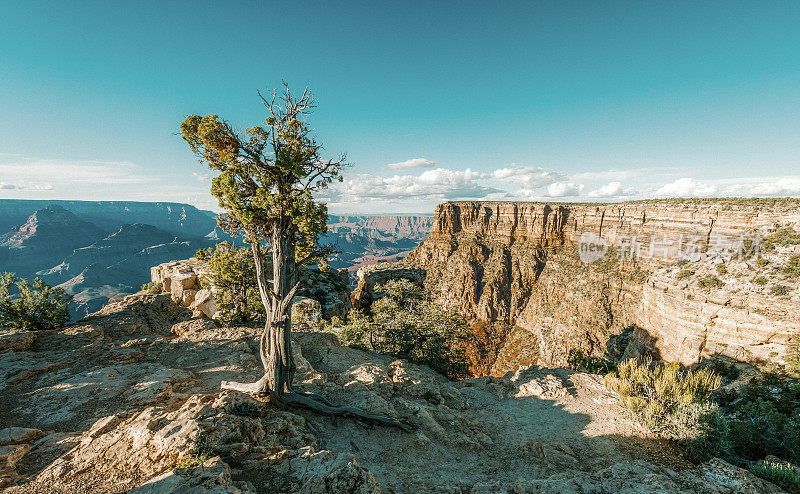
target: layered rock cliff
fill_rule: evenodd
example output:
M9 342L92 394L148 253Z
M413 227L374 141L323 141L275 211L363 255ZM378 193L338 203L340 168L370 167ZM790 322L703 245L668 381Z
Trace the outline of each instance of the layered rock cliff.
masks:
M775 297L735 296L738 281L721 282L727 289L699 279L688 287L650 275L663 268L691 262L692 274L713 276L715 265L735 267L741 279L758 276L758 239L786 226L800 225L800 202L793 200L718 200L650 201L602 205L493 202L445 203L436 208L431 235L407 258L406 263L427 273L425 283L437 301L478 321L502 321L513 326L493 370L498 373L525 364L565 365L570 347L591 355L602 355L619 342L613 336L635 328L639 354L644 350L668 360L692 363L716 353L744 360L782 360L792 335L800 329L796 316L764 315L764 305L776 306ZM783 314L797 313L797 298L776 303L785 307ZM772 262L777 266L787 262L784 255Z

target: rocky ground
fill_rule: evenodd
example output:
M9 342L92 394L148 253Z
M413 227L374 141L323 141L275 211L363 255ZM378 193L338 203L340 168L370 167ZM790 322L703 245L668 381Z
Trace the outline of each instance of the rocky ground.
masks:
M781 492L778 488L718 459L698 466L687 463L673 446L647 438L603 387L600 376L558 369L530 367L498 376L451 382L427 369L385 356L339 346L334 336L326 333L296 333L297 385L336 401L404 416L417 427L413 433L343 418L336 420L304 410L284 409L236 392L219 392L220 380L253 381L260 373L252 327L220 328L210 319L192 319L190 310L175 305L167 295L136 294L108 306L94 316L57 331L30 333L0 333L0 485L9 493L170 493L341 492L346 493L409 492L581 492Z

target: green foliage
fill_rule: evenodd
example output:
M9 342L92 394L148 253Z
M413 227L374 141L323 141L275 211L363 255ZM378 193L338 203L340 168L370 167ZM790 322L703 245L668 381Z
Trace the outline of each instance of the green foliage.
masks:
M727 267L723 264L719 264L716 266L716 270L719 275L724 275L728 273L728 271Z
M789 259L786 265L783 269L784 273L791 276L796 276L800 275L800 254L793 254Z
M642 425L666 438L683 440L693 438L700 434L700 417L714 408L708 400L712 391L720 385L721 380L713 371L706 369L690 370L682 369L680 365L655 363L648 360L640 363L633 358L619 364L616 371L605 376L606 388L619 393L621 405L630 410Z
M195 440L190 454L175 466L176 469L192 469L200 466L215 455L214 449L211 446L207 435L201 432Z
M761 257L760 257L756 260L756 264L760 267L765 267L769 264L769 260L765 258Z
M252 253L249 248L238 248L227 242L221 242L214 247L206 250L205 254L211 273L211 281L218 291L215 295L216 303L220 312L220 320L226 324L235 323L246 323L252 321L265 319L265 314L257 285L255 267Z
M290 239L296 247L298 258L304 257L315 247L319 235L326 231L327 205L314 202L313 193L325 188L334 180L341 180L340 172L346 165L343 157L338 160L325 160L321 155L322 146L316 141L306 120L316 106L316 101L307 89L297 98L284 83L285 91L281 94L273 93L271 98L260 97L267 110L265 125L255 125L242 132L235 129L226 121L213 114L205 116L189 115L180 125L182 137L199 159L218 175L213 178L211 191L227 214L220 218L220 226L231 235L244 234L247 242L271 239L279 232L281 237Z
M769 454L795 461L800 458L800 437L798 437L798 417L796 412L791 415L783 414L771 401L759 398L737 407L736 415L729 419L730 440L732 447L732 455L746 461L758 460Z
M792 227L785 227L766 237L763 242L763 246L765 250L774 250L776 246L783 246L796 245L800 244L800 232L795 231Z
M201 261L204 261L208 259L213 252L213 248L202 249L202 248L197 250L195 254L195 258Z
M677 278L680 280L686 279L692 277L694 274L694 270L684 269L678 273Z
M370 315L351 309L348 323L336 331L343 344L405 358L415 363L427 365L433 370L451 377L462 377L468 375L468 362L465 347L471 336L471 330L462 317L448 311L428 300L423 289L406 280L393 280L375 288L377 299L372 305Z
M149 294L160 294L163 290L162 285L153 281L146 283L141 286L141 290Z
M26 279L16 277L13 273L4 273L0 278L0 329L35 330L43 330L52 329L66 324L69 320L69 313L68 306L73 297L60 288L53 288L37 278L31 283Z
M722 282L717 276L710 274L702 276L699 280L699 285L704 288L720 288L724 286L724 282Z
M732 446L730 440L730 432L729 421L718 408L713 408L701 414L698 421L698 432L695 436L684 442L686 451L690 458L698 462L704 462L716 457L730 457Z
M762 276L758 276L754 278L753 278L752 282L758 285L762 285L762 286L767 284L769 280L766 277Z
M779 285L774 285L770 288L770 292L772 295L779 296L783 296L788 295L791 291L791 290L788 286L777 284Z
M699 462L715 456L741 466L764 459L768 455L774 455L785 460L795 462L800 461L800 383L795 379L784 376L767 375L762 378L754 380L737 392L718 393L715 397L721 408L701 419L701 434L687 444L687 451Z
M704 362L704 366L709 368L716 374L727 380L735 380L740 376L741 372L739 368L730 361L720 358L714 358L709 361Z
M790 464L763 461L752 464L747 468L752 474L768 481L788 491L795 491L800 489L800 476Z
M606 358L598 357L587 355L581 350L573 348L569 352L567 359L567 364L570 369L593 374L602 374L604 375L616 370L616 364L612 361Z

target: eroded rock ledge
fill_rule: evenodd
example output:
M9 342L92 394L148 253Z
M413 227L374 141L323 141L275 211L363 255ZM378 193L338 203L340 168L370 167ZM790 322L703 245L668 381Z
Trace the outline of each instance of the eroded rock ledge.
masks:
M716 353L744 360L782 361L791 336L799 330L797 289L789 299L775 296L731 278L723 291L655 273L678 262L691 262L692 273L716 276L716 264L754 263L735 256L752 246L746 242L782 228L800 226L800 202L789 200L756 200L715 199L644 201L614 204L555 204L496 202L451 202L437 206L432 235L402 262L406 265L426 272L425 284L439 302L477 320L505 322L513 326L494 371L501 372L521 364L565 365L566 355L559 348L574 347L590 354L603 355L614 334L636 326L637 350L659 354L662 358L691 364ZM613 254L587 264L579 259L582 237L586 235L609 248ZM741 276L755 277L741 270Z
M427 369L390 357L339 346L334 334L308 332L296 334L295 356L298 366L295 385L335 401L405 416L418 428L412 433L381 427L365 427L351 420L334 421L302 410L285 410L240 393L219 391L219 380L251 380L260 372L254 341L258 328L220 327L208 319L197 319L165 295L137 294L114 303L85 320L59 330L41 332L31 347L0 350L0 456L6 462L0 473L8 494L55 493L194 493L199 494L302 493L533 492L649 492L656 486L663 492L740 493L779 493L776 487L718 459L696 466L685 463L677 452L644 438L628 439L643 432L625 416L613 396L604 390L601 377L562 369L527 367L504 375L451 382Z

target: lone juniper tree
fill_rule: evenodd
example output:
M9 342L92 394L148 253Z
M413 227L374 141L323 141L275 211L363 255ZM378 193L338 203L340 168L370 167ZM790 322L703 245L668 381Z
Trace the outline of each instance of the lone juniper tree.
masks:
M333 180L341 180L341 171L346 165L343 156L336 160L324 160L321 155L322 146L317 143L306 120L317 104L307 88L298 98L284 82L284 92L278 96L277 90L268 98L258 93L267 111L266 126L252 126L240 133L226 121L213 114L206 116L190 115L181 124L182 137L201 161L219 174L213 179L211 191L226 212L218 221L223 230L233 235L240 235L251 246L261 301L268 316L258 345L265 375L255 383L222 382L222 388L269 396L271 401L302 406L333 415L348 415L392 425L408 430L412 427L406 421L380 413L369 413L356 407L335 405L319 395L294 389L292 385L295 363L292 355L290 306L299 286L298 267L324 257L329 251L318 245L318 236L326 230L327 206L314 201L313 192L326 188ZM265 262L270 253L272 262L272 284L268 283Z

